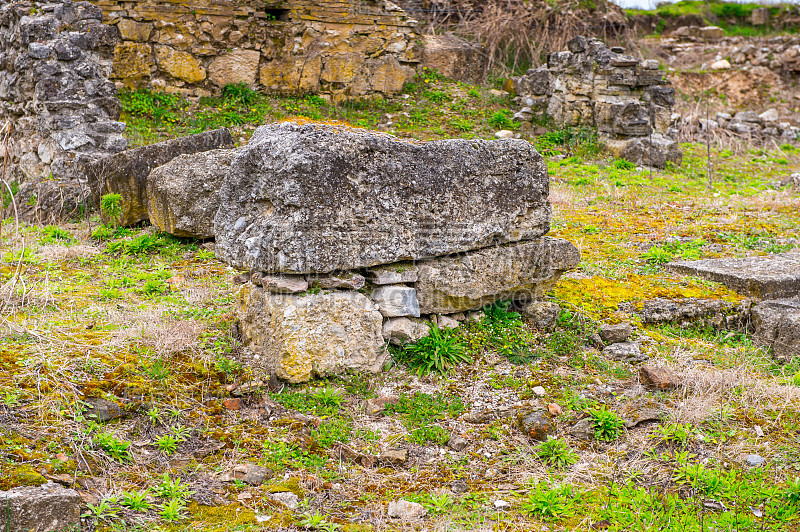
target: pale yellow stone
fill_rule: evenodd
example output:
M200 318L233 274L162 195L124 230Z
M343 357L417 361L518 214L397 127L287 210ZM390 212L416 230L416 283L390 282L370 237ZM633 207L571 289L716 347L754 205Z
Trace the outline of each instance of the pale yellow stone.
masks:
M363 61L363 55L356 53L350 53L348 54L338 55L326 58L325 63L320 76L320 79L327 82L342 83L349 83L356 75L359 68Z
M158 46L156 49L156 55L158 62L158 66L164 71L173 77L191 83L196 83L202 81L206 78L206 71L197 59L188 52L177 51L167 46Z
M260 58L260 52L253 50L244 50L242 49L229 52L214 60L209 67L208 74L209 79L216 84L221 87L229 84L242 83L252 86L256 83L256 79Z
M260 70L260 82L270 90L293 93L314 92L318 91L322 62L321 57L317 56L306 59L300 59L288 58L284 60L277 60L264 63Z
M118 24L118 27L122 40L129 41L143 42L145 43L149 41L153 31L153 23L142 23L127 19L121 19Z
M151 47L147 44L124 42L116 45L114 54L113 71L113 77L121 79L127 86L139 79L149 77L151 73L151 68L154 64Z

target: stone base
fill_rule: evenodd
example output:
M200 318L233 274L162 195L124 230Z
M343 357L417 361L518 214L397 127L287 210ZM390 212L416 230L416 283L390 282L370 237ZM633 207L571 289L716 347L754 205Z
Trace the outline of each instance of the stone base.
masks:
M800 353L800 298L764 301L753 307L751 315L755 329L754 339L758 344L773 348L773 355L777 360L790 363L794 355Z

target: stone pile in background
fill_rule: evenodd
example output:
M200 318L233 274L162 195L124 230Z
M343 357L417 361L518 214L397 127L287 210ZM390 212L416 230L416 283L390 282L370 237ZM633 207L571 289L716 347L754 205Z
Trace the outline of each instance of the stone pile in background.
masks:
M383 134L339 126L285 123L258 127L247 146L174 156L169 162L147 161L164 149L138 149L109 158L105 164L136 159L140 168L154 168L144 180L134 176L131 167L119 164L108 180L93 180L96 195L115 189L137 215L126 214L125 220L134 224L144 213L164 232L199 238L215 237L217 257L244 272L237 313L252 365L295 383L348 370L375 371L383 364L385 341L401 343L427 335L429 319L443 326L455 326L472 312L504 298L524 303L544 296L563 272L576 266L581 258L577 248L567 241L547 238L551 209L548 201L549 179L543 159L526 140L445 140L417 144Z
M89 3L61 0L46 2L34 1L4 2L0 9L0 126L11 125L5 181L21 186L15 200L22 218L43 223L64 219L79 212L88 196L83 167L87 162L125 149L128 143L122 134L126 125L118 121L121 109L114 83L109 81L113 51L118 36L116 28L102 24L102 11ZM6 139L4 128L0 140Z
M657 60L642 61L626 54L622 48L609 48L601 41L593 38L577 37L568 43L569 51L550 53L546 66L529 70L525 75L513 79L513 89L516 95L515 101L523 107L514 118L525 123L548 119L561 126L585 126L595 128L615 155L640 165L664 168L667 162L680 164L682 155L673 137L676 132L669 130L675 91L664 79Z

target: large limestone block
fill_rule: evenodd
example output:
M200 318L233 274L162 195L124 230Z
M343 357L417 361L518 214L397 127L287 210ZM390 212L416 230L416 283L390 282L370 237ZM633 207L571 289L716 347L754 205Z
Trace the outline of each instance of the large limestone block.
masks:
M250 350L259 357L253 363L267 372L274 372L279 378L295 383L308 381L315 376L329 376L350 370L376 372L381 368L384 359L383 316L367 297L358 292L346 291L301 295L274 294L250 283L243 286L239 295L238 315L241 332Z
M221 206L214 223L218 256L240 269L290 273L318 273L355 269L405 260L414 260L470 250L498 243L528 240L544 235L549 229L548 177L543 159L528 142L517 140L484 141L455 139L422 143L406 142L391 136L343 127L306 124L285 123L259 127L249 143L233 161L231 175L220 191Z
M121 80L128 85L134 84L138 81L145 78L149 78L152 68L156 67L150 45L144 43L124 42L116 45L114 52L114 56L112 76Z
M762 299L774 299L800 296L800 253L785 253L754 257L711 259L695 261L676 261L665 266L670 270L687 275L693 275L722 284L744 295Z
M233 147L233 141L229 129L223 128L124 151L101 159L86 166L86 171L95 209L100 209L100 201L103 195L114 193L120 195L122 212L119 223L125 227L150 219L147 208L146 181L152 170L170 161L181 154L203 152L214 149ZM104 223L108 221L103 214Z
M146 203L150 221L162 231L181 237L188 237L204 239L214 237L213 222L219 206L219 189L229 173L232 160L236 153L236 149L220 149L194 154L182 154L152 171L146 181L147 199Z
M441 313L446 314L476 309L501 299L512 299L518 301L528 301L541 297L554 286L561 274L577 265L580 260L580 252L571 242L559 239L543 238L534 241L491 247L458 255L433 259L419 263L418 268L419 279L415 286L421 314Z
M249 50L239 49L227 53L214 60L209 67L208 76L211 81L221 87L230 84L244 83L252 87L256 82L260 57L260 52L256 50Z
M458 81L479 83L484 80L488 64L488 56L485 45L450 34L440 35L427 34L423 37L424 41L421 66L425 68L434 69L441 74Z
M65 488L55 483L49 483L36 487L22 487L14 488L8 491L0 491L0 501L2 501L2 520L4 524L3 531L8 532L67 532L81 529L80 519L82 504L82 500L79 494L74 490Z

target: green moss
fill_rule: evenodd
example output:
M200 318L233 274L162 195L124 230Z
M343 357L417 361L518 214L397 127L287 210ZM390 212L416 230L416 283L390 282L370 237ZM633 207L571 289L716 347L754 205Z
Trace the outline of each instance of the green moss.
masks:
M265 487L265 491L268 493L290 492L296 494L301 500L305 497L304 493L299 484L299 479L292 477L284 481L271 484Z
M0 464L0 491L4 491L15 487L24 486L38 486L46 483L47 481L41 474L34 470L32 466L28 464Z

